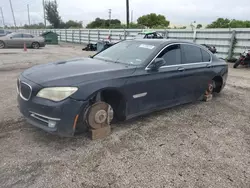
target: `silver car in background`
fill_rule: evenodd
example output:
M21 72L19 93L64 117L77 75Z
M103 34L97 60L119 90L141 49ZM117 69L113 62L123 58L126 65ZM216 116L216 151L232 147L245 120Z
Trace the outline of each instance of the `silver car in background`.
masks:
M5 36L1 36L0 39L0 49L3 48L23 48L25 43L27 48L32 48L37 49L45 46L45 40L43 37L39 36L34 36L30 34L22 33L12 33Z

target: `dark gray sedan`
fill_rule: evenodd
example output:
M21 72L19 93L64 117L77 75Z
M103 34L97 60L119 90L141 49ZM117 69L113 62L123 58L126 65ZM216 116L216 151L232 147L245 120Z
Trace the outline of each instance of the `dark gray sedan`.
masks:
M95 129L106 126L111 122L113 117L118 120L124 120L152 112L154 111L200 100L204 100L208 96L212 96L212 92L220 92L224 87L226 83L228 72L228 66L226 62L219 59L203 46L183 41L159 39L126 40L116 44L92 57L86 58L82 57L70 60L57 62L35 66L24 71L17 80L18 101L21 112L31 124L49 132L67 136L73 135L78 128L89 127Z
M45 46L45 39L42 37L34 36L30 34L22 33L12 33L5 36L0 37L0 49L3 48L23 48L25 43L26 45L26 47L31 48L37 49Z

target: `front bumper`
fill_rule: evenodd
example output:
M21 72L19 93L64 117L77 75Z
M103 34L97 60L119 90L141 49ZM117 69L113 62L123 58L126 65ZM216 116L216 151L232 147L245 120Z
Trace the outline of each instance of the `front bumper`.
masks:
M87 103L83 101L77 101L69 98L61 102L57 103L36 97L28 101L23 100L18 94L18 103L19 109L22 114L30 124L44 130L44 131L56 134L63 136L73 136L75 132L74 124L76 116L81 113L82 109L86 106ZM49 126L49 122L56 125L53 127Z
M32 91L32 95L29 100L24 100L19 93L17 98L19 110L29 123L48 132L56 134L63 136L73 136L75 132L75 128L74 126L77 115L79 115L86 106L88 102L84 101L80 101L68 98L60 102L55 102L37 97L36 96L36 91L40 86L36 85L36 84L31 82L26 79L26 83L28 82L34 90Z

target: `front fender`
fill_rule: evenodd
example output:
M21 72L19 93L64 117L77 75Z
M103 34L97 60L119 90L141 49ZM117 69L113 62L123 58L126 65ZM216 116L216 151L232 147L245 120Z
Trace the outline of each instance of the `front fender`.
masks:
M70 97L76 100L80 100L84 101L89 99L94 95L99 92L106 89L113 89L121 93L122 94L124 94L123 89L124 84L125 86L126 79L120 79L116 80L111 80L99 81L87 83L83 83L77 86L79 90Z

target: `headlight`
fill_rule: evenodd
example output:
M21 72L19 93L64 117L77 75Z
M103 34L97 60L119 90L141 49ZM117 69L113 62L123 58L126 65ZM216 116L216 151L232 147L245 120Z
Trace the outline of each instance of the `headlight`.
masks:
M68 97L77 91L79 89L76 87L48 87L50 88L45 88L40 90L37 95L37 97L43 98L58 102L59 101L66 99Z

